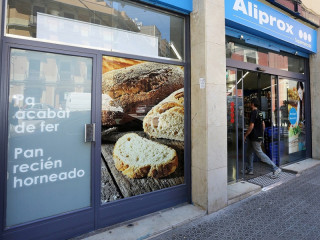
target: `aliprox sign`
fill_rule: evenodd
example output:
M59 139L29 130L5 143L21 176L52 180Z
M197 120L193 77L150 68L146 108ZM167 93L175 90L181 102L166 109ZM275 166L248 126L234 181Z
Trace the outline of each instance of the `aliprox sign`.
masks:
M317 40L317 32L311 28L264 4L255 0L225 0L225 15L226 19L238 24L248 27L257 31L300 47L312 52L316 52L317 48L316 44Z

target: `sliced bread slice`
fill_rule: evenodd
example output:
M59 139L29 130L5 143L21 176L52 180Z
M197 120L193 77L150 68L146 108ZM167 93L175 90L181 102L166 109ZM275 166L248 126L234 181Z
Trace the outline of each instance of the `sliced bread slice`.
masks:
M178 158L175 150L165 145L149 140L138 135L134 133L129 133L119 138L115 145L113 153L113 158L115 163L115 167L125 175L131 178L140 178L147 177L160 178L165 177L169 175L175 171L178 165Z
M184 140L184 89L179 89L170 95L158 104L151 109L145 117L143 121L143 128L145 133L154 138L161 138L182 141Z

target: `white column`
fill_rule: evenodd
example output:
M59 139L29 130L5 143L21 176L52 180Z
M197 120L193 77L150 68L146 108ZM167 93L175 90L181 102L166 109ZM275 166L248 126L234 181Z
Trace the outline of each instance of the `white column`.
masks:
M227 206L227 125L226 102L226 68L225 45L225 31L224 0L194 0L194 10L191 16L191 95L192 161L192 199L194 203L206 209L210 213ZM199 79L204 77L206 84L205 89L200 89Z

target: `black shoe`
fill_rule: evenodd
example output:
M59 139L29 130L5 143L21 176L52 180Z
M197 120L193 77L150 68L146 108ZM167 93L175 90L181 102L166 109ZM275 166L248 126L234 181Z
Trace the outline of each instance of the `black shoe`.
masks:
M245 171L241 170L241 173L244 173L248 175L254 175L253 170L250 171L246 169Z

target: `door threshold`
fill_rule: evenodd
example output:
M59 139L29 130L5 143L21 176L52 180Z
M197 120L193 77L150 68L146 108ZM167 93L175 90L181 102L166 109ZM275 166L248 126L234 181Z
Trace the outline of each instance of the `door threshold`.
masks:
M261 191L261 186L245 181L241 181L236 183L228 185L228 205L229 205L242 200L255 194Z
M320 164L320 161L318 160L309 158L298 162L287 165L283 167L280 167L284 170L292 172L297 174L301 174L302 172L314 167Z

